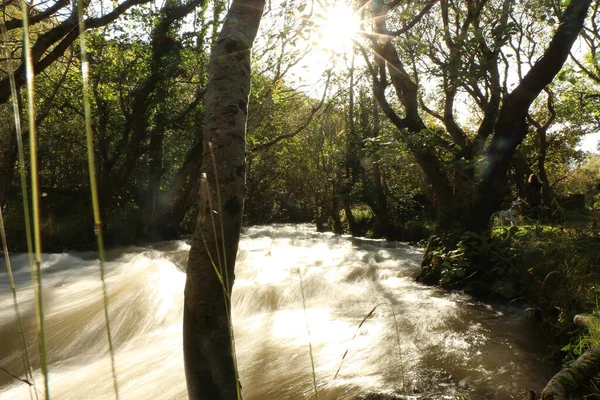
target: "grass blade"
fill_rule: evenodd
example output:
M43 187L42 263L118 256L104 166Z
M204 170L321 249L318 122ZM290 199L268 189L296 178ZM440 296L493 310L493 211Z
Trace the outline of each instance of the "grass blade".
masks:
M95 172L95 164L94 149L91 120L91 111L89 93L89 63L87 57L85 28L83 15L84 11L84 4L83 0L78 0L78 16L80 40L83 96L87 150L88 165L94 220L94 226L98 250L100 280L102 284L103 304L106 330L113 381L113 388L116 400L119 400L119 389L116 370L114 352L108 310L108 296L105 278L104 263L105 259L104 252L102 225L98 196L97 183Z
M17 294L13 276L7 244L5 228L4 225L2 209L0 207L0 235L2 239L2 243L9 282L13 298L13 304L16 318L17 330L19 331L21 340L23 366L27 380L22 380L32 386L33 386L33 378L31 364L21 316L18 304ZM33 393L35 393L37 399L37 394L34 389ZM31 391L29 395L33 398ZM3 368L6 372L10 374L8 371Z
M7 46L3 46L3 54L8 63L7 71L9 79L14 118L20 177L26 237L31 278L31 282L35 282L35 276L33 268L33 250L31 226L29 203L27 191L27 180L22 139L22 128L20 116L20 112L12 57ZM0 208L0 226L2 230L2 237L10 283L13 294L18 327L21 333L24 352L23 356L26 375L31 383L35 386L29 354L24 334L23 326L18 307L10 263L8 256L4 226ZM0 20L0 29L5 43L9 42L8 34L4 22ZM30 393L32 398L38 399L37 392L34 387Z
M318 392L316 378L315 366L312 345L311 335L310 331L310 327L308 319L304 289L302 274L300 268L298 268L298 272L300 279L300 285L302 298L302 302L305 316L307 335L308 336L309 352L311 363L314 392L315 394L315 399L318 399Z
M34 288L36 300L36 318L39 338L40 358L41 367L44 378L44 392L46 399L50 399L49 378L43 304L41 265L41 247L40 214L37 157L37 138L35 122L34 79L33 63L30 46L29 33L29 13L28 6L25 0L21 1L22 10L23 32L23 53L25 58L26 66L27 95L29 128L32 193L33 229L35 253L35 258L32 266L34 270L35 279Z
M377 308L381 305L387 303L380 303L376 305L375 305L366 316L362 319L355 332L350 342L351 343L352 343L358 334L359 331L362 326L374 313ZM346 350L343 355L339 366L335 374L333 379L335 380L339 374L340 371L342 367L344 360L348 353L350 348L350 345Z

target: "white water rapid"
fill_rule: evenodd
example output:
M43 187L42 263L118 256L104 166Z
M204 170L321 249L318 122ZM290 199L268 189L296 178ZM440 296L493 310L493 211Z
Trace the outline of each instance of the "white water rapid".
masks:
M416 283L422 251L406 244L317 233L308 225L279 225L246 228L240 244L233 297L233 319L244 400L313 399L314 395L309 343L312 348L319 399L525 399L529 390L540 391L552 370L542 360L544 348L534 323L523 308L485 305L461 293L450 293ZM140 400L186 399L182 349L182 311L185 265L190 245L183 240L110 251L106 269L110 315L121 399ZM113 399L113 393L98 267L91 253L44 254L43 279L51 396L58 400ZM0 265L0 366L23 378L23 367L6 269L3 261ZM32 361L38 366L33 301L26 254L11 256ZM0 400L29 400L29 387L0 370ZM42 391L42 378L38 368L34 375L38 390ZM364 318L379 304L371 316L359 327Z

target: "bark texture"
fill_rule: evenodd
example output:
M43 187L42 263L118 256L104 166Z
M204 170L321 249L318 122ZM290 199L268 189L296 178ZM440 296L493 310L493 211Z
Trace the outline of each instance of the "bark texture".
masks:
M583 385L587 384L590 380L600 372L600 348L598 347L585 353L554 376L548 383L542 393L541 400L566 400L570 398L569 395Z
M189 398L210 400L227 399L237 399L237 382L229 324L230 320L230 293L234 279L234 268L242 220L245 189L245 137L248 100L250 88L250 53L264 9L265 0L234 0L212 52L209 67L209 80L205 103L205 121L203 133L203 154L201 171L206 174L209 189L203 197L210 197L210 202L202 201L194 235L188 264L184 306L184 358ZM211 257L217 266L222 263L223 286L211 262ZM217 195L217 179L219 188L220 202ZM217 169L213 168L213 153ZM211 215L215 217L213 226ZM209 147L212 142L212 155Z

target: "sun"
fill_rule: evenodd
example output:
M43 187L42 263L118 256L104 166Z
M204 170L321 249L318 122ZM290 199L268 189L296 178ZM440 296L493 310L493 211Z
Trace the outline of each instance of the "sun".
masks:
M360 16L348 6L344 4L339 4L326 8L324 12L324 20L320 23L319 38L319 43L321 47L328 50L337 52L347 50L352 46L352 41L356 36L360 28Z
M306 48L306 52L292 69L292 80L296 79L304 85L313 87L311 94L320 98L324 87L324 82L329 82L326 78L333 71L349 60L349 56L353 51L354 40L359 40L362 31L361 26L360 11L355 11L340 0L336 3L332 0L328 3L317 0L314 11L310 10L310 15L306 18L310 20L310 34L302 46Z

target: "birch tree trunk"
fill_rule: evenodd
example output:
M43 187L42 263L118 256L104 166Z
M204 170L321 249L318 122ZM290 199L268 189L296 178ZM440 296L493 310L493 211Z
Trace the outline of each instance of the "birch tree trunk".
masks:
M204 192L188 262L184 307L184 357L189 399L223 400L237 399L239 389L230 329L230 295L234 279L234 268L242 220L245 189L245 137L248 101L250 86L250 53L264 9L265 0L233 0L212 53L209 68L209 80L205 102L205 121L203 133L203 158L201 172L206 175L209 190ZM215 271L221 265L220 278ZM212 154L208 144L212 144Z

